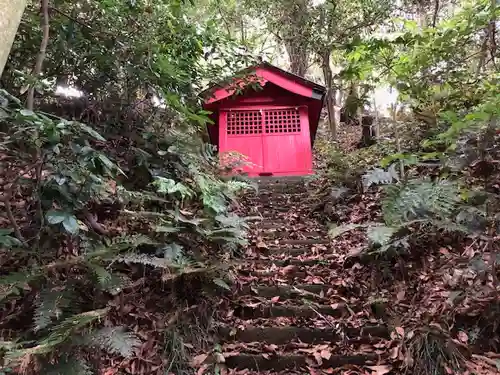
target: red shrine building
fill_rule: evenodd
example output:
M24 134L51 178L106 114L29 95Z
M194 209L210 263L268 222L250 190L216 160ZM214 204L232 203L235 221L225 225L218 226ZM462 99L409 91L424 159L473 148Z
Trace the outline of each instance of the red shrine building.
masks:
M202 93L204 100L204 109L211 112L210 116L214 124L207 125L211 143L218 146L220 158L225 161L224 155L243 155L245 163L238 169L252 177L263 176L288 176L313 174L312 148L317 129L326 89L322 86L267 63L261 63L238 74L228 82L213 86Z

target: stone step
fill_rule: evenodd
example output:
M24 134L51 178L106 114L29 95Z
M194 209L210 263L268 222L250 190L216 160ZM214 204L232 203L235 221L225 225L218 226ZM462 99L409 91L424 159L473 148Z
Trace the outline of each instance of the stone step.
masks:
M301 193L279 193L268 191L260 191L258 195L255 198L259 200L261 203L274 202L278 202L288 201L292 202L297 203L303 200L309 194Z
M236 269L238 273L244 276L249 276L255 278L271 279L292 285L303 284L307 284L309 279L311 278L310 270L308 270L309 266L290 265L283 267L277 267L265 266L260 269L257 267L244 267ZM322 280L328 279L331 275L332 271L337 270L340 265L336 262L333 261L320 265L316 268L314 276L318 283ZM264 280L267 283L271 280ZM339 285L335 288L339 289Z
M320 300L324 299L321 295L328 296L330 291L339 291L340 287L331 285L321 284L299 284L295 286L286 285L264 286L246 286L242 288L238 294L241 295L255 295L266 298L270 298L278 296L282 299L302 298L308 300Z
M266 186L260 187L257 196L268 195L289 195L306 196L309 194L306 188L302 186L298 186L276 185Z
M263 229L272 230L272 229L277 230L284 228L285 228L290 224L284 221L275 220L271 221L269 221L265 220L260 223L259 228Z
M312 231L306 232L308 231L289 229L285 230L276 230L272 229L270 230L265 230L261 233L263 238L274 239L282 238L283 239L288 239L292 235L298 234L305 239L321 239L328 238L328 235L326 231L324 232L316 231ZM283 227L279 228L283 229Z
M299 183L304 184L306 180L307 179L303 176L260 176L256 178L253 180L259 184L265 184L286 183L292 184L295 183Z
M287 256L292 257L311 254L313 253L312 249L307 247L298 248L276 247L271 247L267 248L258 248L258 252L267 256Z
M269 213L274 214L278 212L282 212L280 213L287 212L288 212L293 208L287 205L283 205L275 206L271 207L263 205L263 206L258 207L259 212L262 214L267 214Z
M260 305L255 307L245 306L238 306L234 311L234 316L241 319L249 319L268 318L270 319L280 317L290 317L313 318L318 318L318 313L324 316L329 316L337 318L341 318L350 315L350 309L345 303L338 303L333 306L324 306L326 305L318 306L280 306Z
M361 328L347 327L337 329L333 328L326 329L299 327L247 327L241 329L230 327L220 327L218 331L219 337L222 341L252 342L264 342L268 344L282 345L294 340L298 340L304 343L309 343L313 344L331 342L338 342L347 339L352 339L358 342L370 343L376 339L389 338L389 331L387 327L383 325L365 326Z
M331 265L336 260L337 256L330 255L315 259L299 259L295 258L279 259L272 259L274 258L266 259L252 259L236 262L236 265L242 267L246 273L251 266L251 265L272 266L273 264L279 267L284 267L289 265L304 266L312 266L320 264L327 265Z
M328 244L332 241L328 237L328 236L321 238L296 239L286 239L280 240L280 244L285 245L302 245L300 246L309 245L313 245Z
M262 371L283 371L289 369L305 368L316 361L303 355L289 354L279 355L265 354L261 355L255 354L247 354L241 353L225 357L225 363L229 368L241 370L256 370L260 375ZM328 359L322 359L321 368L332 368L337 369L347 365L356 365L361 366L366 364L368 365L376 362L379 356L375 353L371 354L343 355L333 355ZM311 373L308 370L307 374Z

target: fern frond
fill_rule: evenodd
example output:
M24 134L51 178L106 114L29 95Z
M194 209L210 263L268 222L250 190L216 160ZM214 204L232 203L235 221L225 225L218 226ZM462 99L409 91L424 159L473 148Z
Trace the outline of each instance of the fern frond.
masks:
M91 333L85 341L91 346L96 346L111 353L120 355L123 357L132 357L137 347L141 346L141 342L134 333L127 332L125 327L105 327Z
M102 318L107 314L109 310L108 308L89 311L68 317L58 324L50 329L49 335L39 341L39 345L34 348L27 349L32 354L38 354L52 351L56 346L61 344L70 339L74 333L83 328Z
M99 265L93 264L89 264L89 265L97 278L97 280L99 284L103 289L107 287L107 285L111 282L113 275L107 270L103 267Z
M388 245L391 241L400 228L396 227L390 227L382 225L380 226L376 226L368 227L366 233L369 241L372 245L376 245L383 246Z
M42 290L37 296L35 303L34 322L34 332L47 328L51 324L53 319L58 319L62 316L63 312L71 303L71 294L63 287L54 287L56 288Z
M89 262L93 262L101 260L113 258L118 254L126 250L136 249L138 247L142 245L157 245L158 243L147 236L143 235L135 235L133 236L123 236L109 240L105 246L100 246L90 251L85 254L85 259Z
M29 270L18 272L11 273L7 275L0 277L0 302L12 295L19 295L23 289L24 285L35 280L39 278L42 274L40 269L36 270Z
M399 177L398 173L395 168L396 164L392 164L386 171L380 168L375 168L365 173L362 177L363 188L368 189L372 185L386 184L390 184L395 181L399 181Z
M8 286L23 285L35 279L42 274L39 272L33 272L30 270L23 270L25 271L16 272L5 275L0 277L0 286Z
M93 273L96 279L98 286L101 290L105 291L114 295L115 294L122 290L129 281L124 275L118 275L110 272L105 268L99 265L93 263L89 263L89 266Z
M134 254L126 254L118 257L113 260L116 262L120 262L128 264L132 263L145 265L152 266L156 268L162 268L167 269L171 268L175 266L173 263L169 262L165 259L147 255L145 254L140 254L136 253Z
M223 227L230 227L237 228L242 227L247 229L250 227L249 226L247 222L247 218L238 216L239 215L234 214L230 214L228 215L217 215L215 218L216 221L220 223Z
M402 185L390 185L385 188L386 195L382 203L382 208L384 220L388 226L392 226L415 220L428 219L437 219L450 217L457 207L459 200L459 191L457 186L447 181L435 182L416 180Z

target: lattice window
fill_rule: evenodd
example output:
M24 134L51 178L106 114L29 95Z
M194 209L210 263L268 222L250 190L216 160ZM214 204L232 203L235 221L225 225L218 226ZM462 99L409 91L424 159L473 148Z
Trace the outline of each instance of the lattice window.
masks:
M284 110L278 110L266 111L265 116L265 133L300 133L301 129L300 124L300 112L296 109L288 109Z
M262 115L260 111L236 111L234 112L229 112L227 116L227 135L241 135L262 134Z

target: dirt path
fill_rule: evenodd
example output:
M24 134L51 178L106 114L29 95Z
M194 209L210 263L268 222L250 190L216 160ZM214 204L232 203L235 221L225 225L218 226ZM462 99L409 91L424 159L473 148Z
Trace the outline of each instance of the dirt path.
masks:
M249 215L261 214L264 220L253 223L254 241L247 249L243 260L237 268L238 278L237 292L232 303L232 308L219 332L225 363L233 374L386 374L383 358L386 352L384 343L389 337L389 329L373 313L369 306L360 305L360 298L352 298L353 283L338 277L342 273L343 261L330 246L326 226L307 216L309 207L301 203L310 195L301 179L271 180L261 183L258 194L250 198L246 204Z

